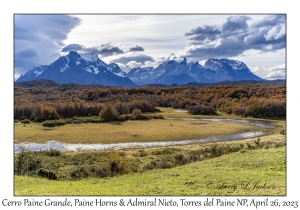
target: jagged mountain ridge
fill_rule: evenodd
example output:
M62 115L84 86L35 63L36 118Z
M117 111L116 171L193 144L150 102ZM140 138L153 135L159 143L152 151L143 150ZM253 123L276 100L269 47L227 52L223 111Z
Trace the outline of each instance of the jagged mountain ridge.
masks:
M81 55L74 51L70 51L67 56L62 56L58 59L49 65L45 65L33 68L19 78L16 82L29 81L29 80L46 79L52 80L56 82L63 83L92 84L100 84L106 86L131 86L153 84L159 84L170 85L175 84L182 85L190 83L215 83L223 81L232 81L253 80L262 81L263 79L253 74L247 66L242 62L236 60L226 59L208 59L203 67L199 62L192 62L188 63L185 57L180 63L174 60L166 61L155 68L151 67L139 67L132 69L126 74L116 63L107 64L98 58L98 54L83 54Z
M226 59L208 59L203 67L198 62L192 63L188 63L185 57L182 62L178 62L174 60L167 61L161 64L156 68L151 67L141 68L141 67L132 69L127 76L139 85L154 84L164 84L168 85L175 84L181 85L189 83L214 83L224 81L256 80L260 81L264 79L259 77L252 73L248 67L242 62L236 60ZM138 78L143 78L139 80Z
M35 67L19 78L16 82L29 81L29 80L46 79L61 83L93 84L99 84L107 86L116 86L131 87L137 85L128 78L126 73L121 70L117 64L107 64L98 58L98 54L88 54L80 55L74 51L70 51L66 56L62 56L51 64L47 66L43 66Z

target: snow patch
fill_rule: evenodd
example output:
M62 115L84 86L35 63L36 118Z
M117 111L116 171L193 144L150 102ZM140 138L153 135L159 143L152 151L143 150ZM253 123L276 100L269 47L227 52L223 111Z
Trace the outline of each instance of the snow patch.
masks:
M245 67L242 62L235 60L230 60L229 65L235 70L240 70L244 68L245 68Z
M66 55L65 59L66 57L66 62L65 67L60 67L60 71L63 72L68 68L70 68L68 64L69 64L70 60Z
M67 61L66 65L67 67L70 60L69 57L66 57Z
M76 65L79 65L81 62L80 61L76 61Z
M88 66L86 71L87 71L91 73L98 74L100 72L98 68L92 65L89 66L89 68Z
M126 77L126 75L122 72L116 72L118 73L113 73L116 75L122 77Z
M70 67L67 65L59 70L62 72L63 72L68 68Z
M94 67L94 74L98 74L100 71L99 72L98 68Z
M43 73L43 69L42 71L34 71L34 74L36 74L36 77Z
M93 72L89 67L85 67L87 68L83 69L90 73L94 73Z

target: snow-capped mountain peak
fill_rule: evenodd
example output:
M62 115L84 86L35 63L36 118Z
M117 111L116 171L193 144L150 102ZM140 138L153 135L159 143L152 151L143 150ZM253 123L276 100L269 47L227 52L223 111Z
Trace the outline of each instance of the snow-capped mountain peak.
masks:
M62 56L48 66L36 67L20 77L17 81L18 82L39 79L49 79L61 83L68 83L70 82L80 84L100 84L112 86L136 86L127 76L121 73L123 72L116 63L110 66L104 62L100 60L96 54L86 54L82 57L81 55L74 51L70 51L66 56Z
M207 65L210 69L214 70L213 69L221 68L226 66L230 66L232 69L236 70L240 70L248 67L242 62L237 60L229 59L208 59L205 64L206 67Z
M194 62L187 63L187 59L185 57L181 62L177 62L174 60L169 60L164 62L154 69L149 72L144 68L137 68L133 69L128 73L128 77L138 84L142 85L147 84L166 84L168 85L176 83L177 84L185 84L191 82L211 83L229 80L229 81L240 80L262 80L262 79L253 74L247 66L243 62L235 60L227 59L209 59L206 61L204 66L200 65L198 61Z

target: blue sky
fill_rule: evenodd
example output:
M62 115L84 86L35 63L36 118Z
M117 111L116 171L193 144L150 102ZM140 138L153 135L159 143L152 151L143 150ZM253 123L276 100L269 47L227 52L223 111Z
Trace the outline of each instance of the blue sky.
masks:
M14 56L15 80L34 66L43 65L48 65L70 50L75 50L81 53L91 52L97 53L100 59L107 63L116 62L125 72L134 67L157 66L168 59L182 60L185 56L188 61L199 61L202 65L208 58L228 58L242 61L257 75L266 79L272 79L285 78L286 66L286 15L195 15L149 15L27 15L14 15Z

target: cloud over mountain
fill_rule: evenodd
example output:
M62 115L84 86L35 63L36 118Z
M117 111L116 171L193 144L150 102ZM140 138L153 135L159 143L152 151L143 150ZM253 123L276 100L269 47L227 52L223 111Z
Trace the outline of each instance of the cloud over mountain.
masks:
M61 50L62 52L75 51L79 51L82 53L90 53L99 54L101 57L112 56L110 55L121 54L125 52L117 46L113 45L110 41L109 43L103 44L101 44L100 46L86 47L82 46L84 45L75 44L71 44L65 47Z
M24 73L34 66L31 65L38 65L50 63L56 59L62 46L64 46L63 42L67 37L71 30L81 24L81 20L77 17L72 16L68 15L37 15L14 15L14 47L15 55L15 69L19 74Z
M78 44L71 44L65 47L60 51L64 52L75 51L79 51L83 49L83 46Z
M128 51L132 52L137 51L144 51L144 48L137 45L134 47L130 47Z
M145 63L147 61L154 61L153 57L143 54L136 52L130 52L120 55L117 56L111 59L111 62L122 63L126 64L127 63L133 61L140 63Z

